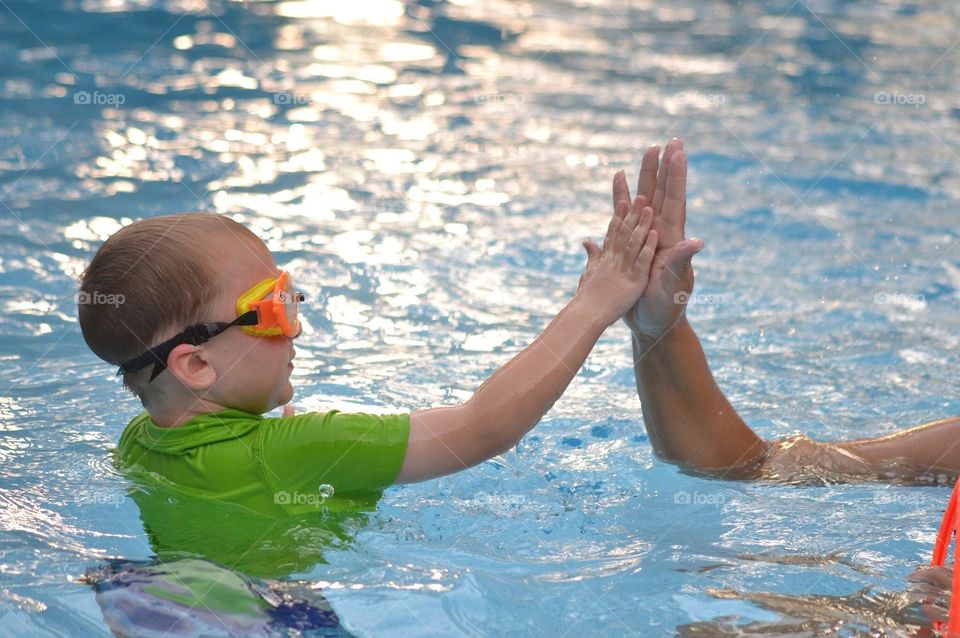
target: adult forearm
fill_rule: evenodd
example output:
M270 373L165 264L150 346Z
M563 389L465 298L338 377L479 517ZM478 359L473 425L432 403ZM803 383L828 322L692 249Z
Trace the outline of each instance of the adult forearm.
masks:
M686 464L699 469L717 471L749 465L765 452L766 445L742 420L715 383L699 340L684 316L676 325L657 341L633 334L634 363L637 387L647 431L655 451L664 460Z
M729 476L742 476L741 472L729 473L730 468L748 468L751 476L763 469L783 477L803 468L816 468L846 476L865 475L910 478L929 472L960 472L960 418L948 419L915 427L878 438L839 442L816 442L805 438L769 444L757 436L742 420L716 384L698 338L684 317L659 341L633 335L635 375L646 427L655 451L662 459Z
M960 418L952 418L921 425L878 438L831 443L829 445L854 454L868 463L874 471L889 471L896 475L913 476L930 472L944 472L955 473L960 472Z
M539 421L561 395L574 377L611 320L599 311L597 305L578 295L566 305L535 341L485 381L467 403L473 427L481 428L486 432L484 448L476 449L474 453L485 458L503 452L514 444Z

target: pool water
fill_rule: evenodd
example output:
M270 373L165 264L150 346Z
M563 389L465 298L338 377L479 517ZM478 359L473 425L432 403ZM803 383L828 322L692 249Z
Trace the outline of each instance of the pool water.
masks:
M14 636L110 636L85 573L113 559L147 562L155 555L127 480L113 471L108 454L139 405L84 345L76 319L77 277L104 238L132 219L189 210L225 213L253 228L309 294L294 375L298 410L404 411L465 400L490 373L533 340L574 291L584 261L580 241L600 236L610 212L609 180L619 167L634 175L645 145L683 135L690 158L688 234L705 239L690 315L720 384L748 422L767 439L802 432L819 439L873 436L960 413L960 248L957 5L947 2L801 0L764 2L486 1L313 0L278 2L71 0L26 2L2 0L0 12L0 634ZM472 470L430 482L391 489L346 544L326 544L302 524L287 535L319 555L276 582L329 601L347 632L367 636L612 635L909 635L920 621L906 576L929 559L947 488L875 484L791 486L709 480L656 460L642 425L626 328L611 327L565 395L517 448Z

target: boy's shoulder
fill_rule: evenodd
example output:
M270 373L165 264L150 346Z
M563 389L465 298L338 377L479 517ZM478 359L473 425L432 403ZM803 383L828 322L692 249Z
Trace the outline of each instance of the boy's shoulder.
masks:
M146 410L132 419L125 428L118 443L118 451L122 456L125 451L137 446L151 450L171 454L182 453L192 448L227 440L234 440L254 430L264 420L262 416L232 409L198 415L179 427L159 427Z
M409 429L409 414L378 415L358 412L346 413L335 409L323 412L307 412L290 416L267 417L235 409L226 410L198 415L179 427L167 428L158 426L146 411L136 416L126 427L119 440L117 450L121 458L134 447L167 454L183 454L194 448L217 443L238 440L261 430L264 434L258 439L268 442L276 440L308 439L312 442L378 438L378 434L390 441L406 443Z

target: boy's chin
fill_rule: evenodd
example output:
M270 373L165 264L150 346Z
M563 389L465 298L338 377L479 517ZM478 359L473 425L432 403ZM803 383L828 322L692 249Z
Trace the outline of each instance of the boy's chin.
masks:
M263 414L277 408L287 405L292 400L294 392L292 385L288 380L284 387L268 401L260 413Z
M285 405L291 401L293 397L294 393L294 389L291 382L287 380L280 397L280 405Z

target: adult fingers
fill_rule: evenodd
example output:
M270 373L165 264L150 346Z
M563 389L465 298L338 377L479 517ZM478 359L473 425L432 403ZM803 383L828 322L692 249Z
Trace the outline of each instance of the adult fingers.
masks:
M671 157L668 169L668 176L665 183L665 194L660 214L663 222L669 230L671 236L663 238L673 243L683 240L685 220L687 162L685 154L682 150L677 150Z
M683 278L690 267L693 256L704 249L704 243L698 239L690 239L679 243L668 249L668 252L662 256L665 269L673 279L679 280Z
M659 215L661 211L663 201L665 194L670 160L675 152L683 149L683 142L678 138L674 138L668 142L664 151L658 173L656 190L653 199L652 207L654 208L655 214Z
M640 173L638 179L637 191L638 195L644 196L648 204L652 203L656 191L660 146L655 144L649 147L643 156Z
M949 590L952 585L952 569L940 566L927 566L929 567L920 568L914 571L907 579L914 582L923 582L940 588Z
M587 254L588 264L592 261L600 256L602 251L600 247L595 243L589 240L585 240L582 244Z

